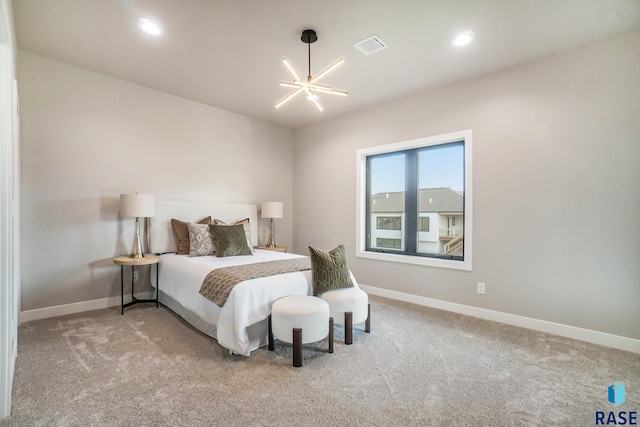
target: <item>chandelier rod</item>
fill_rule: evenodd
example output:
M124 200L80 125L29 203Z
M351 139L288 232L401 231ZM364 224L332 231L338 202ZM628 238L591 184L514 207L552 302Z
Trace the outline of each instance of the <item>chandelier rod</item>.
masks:
M311 64L310 53L310 49L311 43L308 43L308 81L311 81L312 77L311 76Z
M311 72L311 60L310 47L311 43L314 43L318 39L317 35L315 31L310 29L308 29L303 31L301 39L304 43L308 44L308 76L307 80L309 83L312 79Z

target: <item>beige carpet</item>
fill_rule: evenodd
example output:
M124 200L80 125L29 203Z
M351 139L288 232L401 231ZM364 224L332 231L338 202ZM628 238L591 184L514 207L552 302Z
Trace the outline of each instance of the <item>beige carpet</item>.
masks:
M335 425L390 426L395 425L474 426L595 425L595 411L640 410L640 355L372 296L372 333L356 332L351 347L337 341L334 354L325 353L326 341L305 348L303 368L291 367L291 345L279 343L273 353L262 347L249 357L231 356L212 339L196 331L166 308L146 305L133 306L122 315L114 308L26 323L19 328L19 344L11 417L1 422L1 426L202 426L225 425L252 426ZM626 386L626 402L617 408L607 401L607 387L617 381ZM336 339L343 338L342 328L336 326Z

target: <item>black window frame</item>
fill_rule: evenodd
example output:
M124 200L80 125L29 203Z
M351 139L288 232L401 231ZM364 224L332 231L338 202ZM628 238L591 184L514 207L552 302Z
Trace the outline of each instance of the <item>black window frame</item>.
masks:
M418 209L419 197L419 174L418 159L419 153L437 147L455 144L461 144L463 149L463 165L466 164L465 160L466 153L465 148L466 140L463 138L459 140L400 150L366 156L365 210L366 214L365 227L365 251L370 252L387 253L420 257L464 261L466 244L464 235L463 240L462 255L450 255L438 253L426 253L417 251L418 243L418 223L419 213ZM405 192L404 221L405 227L402 238L404 242L404 249L379 248L372 245L371 193L371 160L397 154L405 154ZM466 168L463 166L463 209L462 213L463 219L463 230L466 229L467 216L465 207L466 203Z

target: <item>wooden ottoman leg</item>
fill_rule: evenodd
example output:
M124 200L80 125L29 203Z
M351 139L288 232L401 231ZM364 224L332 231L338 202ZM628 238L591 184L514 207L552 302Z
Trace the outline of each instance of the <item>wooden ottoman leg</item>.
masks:
M292 342L293 348L293 367L302 367L302 328L293 328L293 344Z
M329 320L329 353L333 353L334 351L334 321L332 317L330 317Z
M268 347L269 351L274 351L274 338L272 328L272 319L271 314L268 318Z
M367 318L365 322L365 331L366 333L370 333L371 327L370 329L371 315L371 305L372 304L368 303L368 313Z
M345 336L345 344L350 346L353 342L353 313L351 312L345 312L344 332Z

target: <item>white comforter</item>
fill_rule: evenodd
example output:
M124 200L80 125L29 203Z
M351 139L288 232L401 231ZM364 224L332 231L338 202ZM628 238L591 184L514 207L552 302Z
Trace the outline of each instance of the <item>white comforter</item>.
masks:
M233 353L248 356L254 350L266 343L266 327L258 328L259 332L253 336L247 332L248 328L268 318L274 301L287 295L312 295L311 271L296 272L244 281L235 286L223 307L219 307L199 294L199 290L205 277L211 270L222 267L291 258L302 257L298 255L256 249L253 256L239 256L218 258L214 256L192 257L185 255L166 254L161 256L159 277L160 301L168 305L196 327L217 339L218 343ZM167 300L164 295L171 297L179 306ZM355 279L352 274L352 282L357 286ZM188 313L180 313L183 308Z

